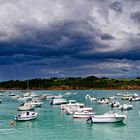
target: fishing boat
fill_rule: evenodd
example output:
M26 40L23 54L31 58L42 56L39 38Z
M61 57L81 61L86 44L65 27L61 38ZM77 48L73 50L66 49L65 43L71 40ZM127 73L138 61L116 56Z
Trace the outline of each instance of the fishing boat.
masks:
M113 111L110 111L102 115L95 115L87 119L87 121L91 121L91 123L111 123L122 122L126 117L126 115L124 115L112 112Z
M83 111L81 112L74 112L73 117L74 118L86 118L93 117L95 114L95 112Z
M23 111L34 110L35 106L30 104L31 103L26 103L22 104L19 108L18 106L18 111Z
M38 114L37 112L32 112L26 111L28 112L24 112L15 116L14 119L14 120L19 121L26 121L33 120L37 118Z

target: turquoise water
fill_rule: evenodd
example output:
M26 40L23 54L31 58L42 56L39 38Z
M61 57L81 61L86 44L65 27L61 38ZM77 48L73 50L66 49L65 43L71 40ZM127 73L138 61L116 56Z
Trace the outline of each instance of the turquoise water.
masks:
M68 116L63 112L57 106L53 107L49 105L49 101L45 100L44 105L40 108L36 108L36 110L39 114L38 118L34 121L20 122L15 122L14 126L10 126L9 123L17 113L17 108L21 103L17 101L12 99L8 96L9 92L4 93L4 96L0 97L4 102L0 105L0 140L4 139L5 140L40 140L78 140L103 140L101 139L108 140L140 140L140 117L138 113L140 110L140 101L134 102L125 101L118 99L121 103L128 103L134 105L134 109L129 111L123 111L123 113L128 115L127 119L122 123L97 124L89 124L84 120L74 119L70 116ZM120 92L113 90L81 90L73 90L71 91L35 91L36 93L41 94L45 93L58 94L62 94L67 92L71 92L72 94L66 97L66 99L75 99L79 102L84 102L88 106L92 106L95 112L102 114L112 109L107 105L99 105L96 103L92 103L84 98L86 94L90 94L97 98L113 96L114 94ZM136 93L140 94L140 91L126 91L132 93ZM20 95L21 93L16 92Z

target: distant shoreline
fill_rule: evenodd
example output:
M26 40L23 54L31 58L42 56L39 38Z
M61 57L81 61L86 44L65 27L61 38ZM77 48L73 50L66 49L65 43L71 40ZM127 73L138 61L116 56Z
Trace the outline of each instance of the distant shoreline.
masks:
M140 86L133 86L123 87L119 87L113 88L114 87L107 88L109 87L97 88L92 88L80 87L82 88L77 87L71 88L73 87L66 87L62 86L64 87L57 87L43 88L31 88L30 90L140 90ZM0 91L14 90L27 91L28 91L28 89L13 88L1 88Z
M140 77L139 77L132 79L126 79L128 78L122 79L112 79L104 77L100 78L93 76L90 76L86 77L75 77L59 78L53 77L55 78L47 78L49 79L42 78L26 80L23 81L15 80L16 81L12 80L8 81L0 82L0 90L28 90L26 89L35 90L140 90Z

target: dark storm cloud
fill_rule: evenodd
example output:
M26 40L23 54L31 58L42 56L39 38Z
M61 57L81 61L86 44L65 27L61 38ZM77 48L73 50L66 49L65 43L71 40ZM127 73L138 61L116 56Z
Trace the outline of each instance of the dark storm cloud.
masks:
M112 35L108 34L103 34L101 37L102 40L111 40L115 39Z
M135 23L140 24L140 11L132 13L131 13L130 17Z
M35 29L31 29L24 27L19 29L21 30L25 37L20 40L12 40L11 42L7 43L0 43L1 49L1 50L0 56L12 56L19 55L17 56L23 55L22 60L25 56L25 60L22 61L32 61L33 59L40 58L40 59L54 57L65 57L66 55L71 56L81 51L88 50L88 46L91 46L93 43L92 37L90 32L94 33L91 29L90 31L90 27L88 24L84 23L74 23L71 22L60 25L55 25L51 26L48 30ZM87 33L83 33L80 29L84 28L87 30ZM20 61L19 57L14 58L16 59L14 60L19 59L18 61L12 61L16 63L20 62ZM79 26L81 28L79 29L75 29ZM32 59L27 59L26 57L30 58ZM6 57L6 61L8 60ZM28 57L30 56L32 56L32 57Z
M117 1L111 0L70 0L72 1L58 0L55 1L47 0L36 1L32 0L24 0L20 1L14 0L2 0L0 7L0 20L1 18L0 27L0 65L3 65L0 71L0 77L3 76L3 72L6 72L7 67L11 67L14 76L11 78L16 78L16 72L19 68L20 73L17 77L24 74L22 77L33 77L66 76L85 76L94 74L98 76L121 77L127 76L130 77L139 74L140 68L138 67L140 58L140 50L139 25L140 21L139 17L139 0L133 0ZM131 76L131 71L135 68L133 67L137 67L133 73Z
M123 10L123 6L121 2L116 2L118 1L115 2L111 4L110 3L110 8L116 11L117 12L122 12Z
M73 60L76 59L94 60L99 59L128 59L135 60L140 59L139 50L138 46L135 46L136 49L128 51L119 52L98 52L97 53L96 48L104 48L109 46L104 44L103 44L99 41L96 40L97 37L101 38L101 40L106 41L114 40L115 38L110 34L97 32L86 22L78 22L80 23L74 22L66 22L68 23L63 23L55 24L51 25L48 29L37 29L31 28L24 26L20 26L19 30L23 33L24 37L22 39L16 40L18 39L11 40L11 42L7 43L0 43L1 49L0 57L1 56L2 56L0 64L4 65L5 64L12 64L30 62L38 60L42 60L46 58L50 59L51 58L55 58L63 60L66 56L67 57ZM138 45L137 41L140 41L135 39L135 43L134 43L132 38L131 43ZM40 66L41 65L43 64L39 62ZM86 30L86 32L83 31Z

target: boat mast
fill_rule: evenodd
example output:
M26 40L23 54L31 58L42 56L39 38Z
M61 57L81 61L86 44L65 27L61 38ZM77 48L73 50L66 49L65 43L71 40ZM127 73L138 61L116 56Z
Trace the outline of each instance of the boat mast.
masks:
M29 92L29 81L27 79L27 89Z

